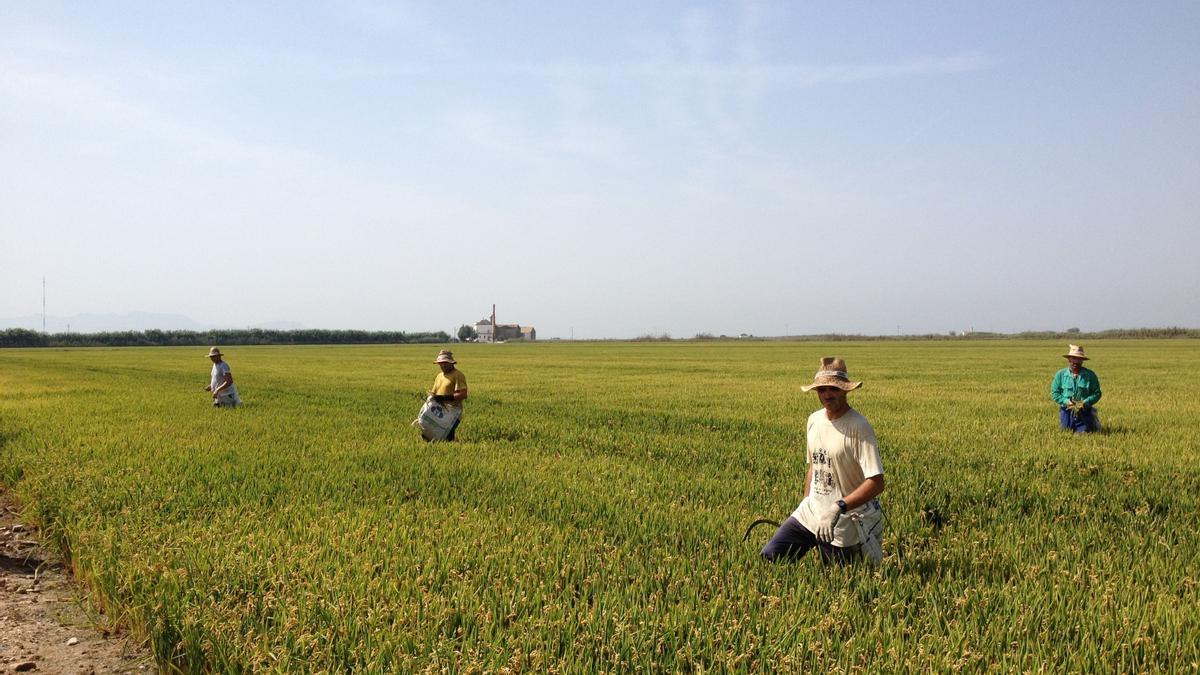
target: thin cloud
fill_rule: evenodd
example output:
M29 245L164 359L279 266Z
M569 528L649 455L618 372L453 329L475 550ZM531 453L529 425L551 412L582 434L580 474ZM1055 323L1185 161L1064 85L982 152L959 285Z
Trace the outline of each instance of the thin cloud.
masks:
M894 63L810 65L758 63L725 63L711 62L667 63L643 61L593 65L570 63L545 64L533 63L497 64L493 69L502 72L539 78L620 81L638 79L654 82L733 84L748 80L763 84L792 87L808 87L829 84L845 84L871 81L958 74L988 69L997 65L999 61L977 53L965 53L943 57L918 57Z
M759 63L748 60L726 63L704 62L670 63L647 61L594 65L571 63L512 63L489 66L502 74L554 83L560 89L568 83L584 91L616 86L628 88L633 84L641 88L648 109L666 136L684 137L698 154L711 156L722 162L724 154L754 155L763 153L749 139L764 97L783 91L824 86L839 86L926 77L944 77L980 71L994 67L1000 62L976 52L938 57L917 57L892 63L812 65ZM573 119L568 125L578 128L603 128L582 118L584 112L568 110L563 114ZM746 60L756 52L749 42L740 49ZM605 142L613 142L623 134L616 128L608 133ZM602 144L594 143L592 147L598 150Z
M217 159L234 162L253 161L287 165L315 160L311 154L300 150L247 142L182 122L160 112L149 106L120 94L116 86L97 73L57 72L30 67L15 60L0 58L0 94L12 104L22 103L31 107L40 115L51 114L71 119L76 127L84 124L90 129L93 142L102 143L101 134L107 134L110 139L127 138L132 132L139 138L150 138L199 159Z
M438 58L458 58L463 54L452 34L440 28L418 3L384 2L380 0L338 0L331 5L343 21L364 33L400 36L410 45L420 45L422 52Z

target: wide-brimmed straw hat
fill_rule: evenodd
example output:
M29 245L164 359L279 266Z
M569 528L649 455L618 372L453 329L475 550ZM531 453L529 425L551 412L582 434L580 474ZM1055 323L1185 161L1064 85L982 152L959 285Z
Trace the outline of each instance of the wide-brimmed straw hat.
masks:
M215 346L210 349L208 353L208 357L219 356L217 357L223 356L222 352Z
M839 357L822 357L821 366L815 375L813 383L806 386L801 386L802 391L807 392L815 388L825 386L833 386L848 392L862 386L863 382L853 382L849 379L845 362Z
M1086 356L1082 347L1078 345L1070 344L1069 345L1068 353L1062 355L1066 358L1075 357L1085 360L1089 360L1089 357Z
M456 364L456 362L453 357L451 350L441 350L435 360L435 364L445 363Z

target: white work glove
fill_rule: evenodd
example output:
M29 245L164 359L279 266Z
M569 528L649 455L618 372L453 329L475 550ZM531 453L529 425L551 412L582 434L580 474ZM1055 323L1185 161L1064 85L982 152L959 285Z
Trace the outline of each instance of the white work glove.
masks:
M842 513L840 508L836 503L829 506L819 517L817 528L815 535L817 539L825 543L830 543L834 536L834 529Z

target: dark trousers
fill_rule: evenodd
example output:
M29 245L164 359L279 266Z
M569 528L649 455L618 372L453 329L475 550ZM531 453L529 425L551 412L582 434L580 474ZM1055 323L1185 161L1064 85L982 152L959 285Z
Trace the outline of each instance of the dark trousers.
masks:
M455 433L461 421L461 417L455 421L450 430L445 440L448 441L456 441Z
M1099 430L1099 426L1096 419L1094 407L1087 407L1075 413L1064 407L1060 409L1060 420L1061 428L1065 430L1070 430L1076 433L1094 432Z
M804 556L811 548L816 547L820 553L822 563L827 565L836 563L842 565L852 562L860 556L861 549L859 545L848 547L838 547L818 540L815 535L802 525L794 518L789 516L782 524L771 539L761 551L762 557L771 562L781 561L794 562Z

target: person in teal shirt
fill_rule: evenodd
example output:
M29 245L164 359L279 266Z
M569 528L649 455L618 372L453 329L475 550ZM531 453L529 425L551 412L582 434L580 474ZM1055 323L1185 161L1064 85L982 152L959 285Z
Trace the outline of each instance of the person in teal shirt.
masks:
M1051 397L1060 407L1060 427L1079 433L1100 431L1099 418L1093 406L1100 400L1102 394L1098 378L1093 371L1083 366L1083 361L1089 360L1082 347L1072 344L1063 356L1068 359L1069 365L1056 373L1051 386Z

